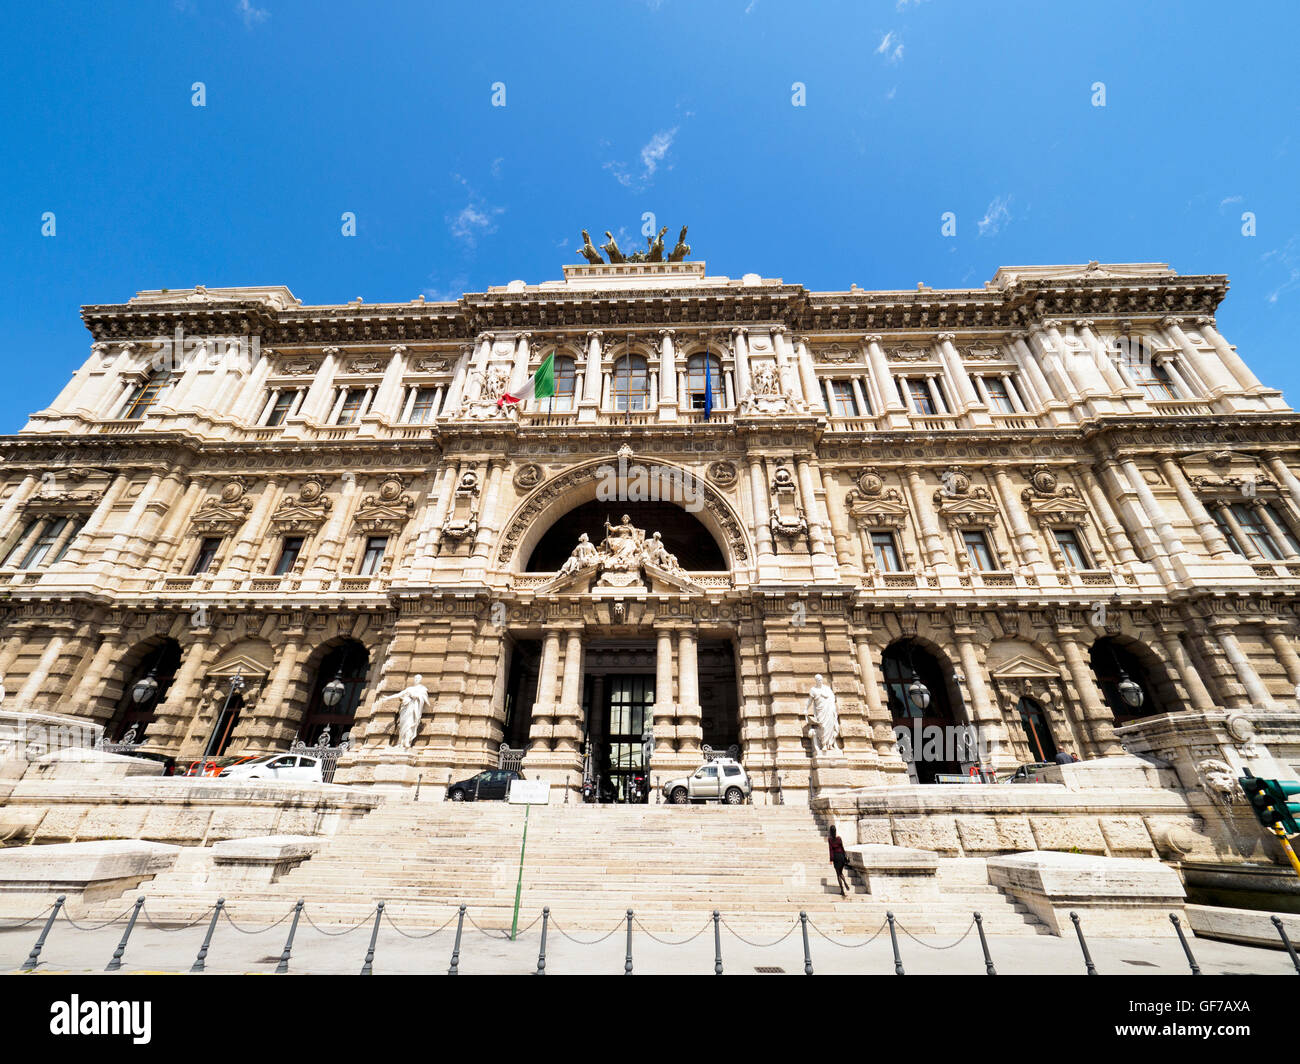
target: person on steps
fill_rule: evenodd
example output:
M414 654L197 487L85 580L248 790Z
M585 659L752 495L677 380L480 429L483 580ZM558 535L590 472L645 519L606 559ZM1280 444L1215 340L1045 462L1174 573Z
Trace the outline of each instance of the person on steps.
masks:
M847 859L843 841L838 835L835 826L830 826L828 839L830 856L835 871L842 896L847 896L847 884L845 874Z

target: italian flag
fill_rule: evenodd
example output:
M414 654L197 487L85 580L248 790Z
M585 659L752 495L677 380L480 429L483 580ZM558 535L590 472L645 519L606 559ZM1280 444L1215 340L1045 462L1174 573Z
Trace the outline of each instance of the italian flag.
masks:
M518 404L530 398L542 399L551 396L555 393L554 371L554 354L550 353L534 374L514 393L507 391L496 401L499 408L507 404Z

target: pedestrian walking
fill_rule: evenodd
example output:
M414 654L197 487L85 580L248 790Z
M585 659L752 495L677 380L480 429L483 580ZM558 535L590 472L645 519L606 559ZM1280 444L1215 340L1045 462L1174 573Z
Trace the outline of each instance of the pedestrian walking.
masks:
M831 825L828 839L831 862L834 867L842 896L847 896L847 884L845 874L845 869L847 862L847 858L843 842L839 836L835 827Z

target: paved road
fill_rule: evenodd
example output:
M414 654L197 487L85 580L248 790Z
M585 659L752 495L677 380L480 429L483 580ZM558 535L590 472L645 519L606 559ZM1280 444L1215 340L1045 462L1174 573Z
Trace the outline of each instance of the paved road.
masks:
M303 919L293 945L289 971L301 974L354 974L361 969L369 943L372 921L340 934L337 926L318 929ZM455 936L454 923L434 934L401 926L410 938L386 921L380 927L374 960L375 974L440 974L448 969ZM723 926L721 932L724 974L753 974L763 966L801 975L804 967L802 937L793 920L762 933L743 931L747 944ZM989 949L999 974L1083 974L1084 966L1077 939L1044 935L990 936ZM599 932L566 932L552 924L547 938L547 974L622 974L626 955L626 932L623 923L601 942ZM523 974L536 970L540 935L540 919L511 942L498 930L480 931L466 921L461 945L460 970L463 974ZM702 915L700 935L685 943L686 934L654 937L634 927L633 960L635 974L713 974L714 944L712 922ZM80 931L60 916L45 943L38 972L102 973L120 940L124 923ZM141 920L132 934L123 959L123 972L188 972L206 932L207 920L188 928L162 929ZM223 920L217 927L207 961L208 973L273 973L289 933L287 921L249 935ZM1091 937L1088 944L1099 974L1191 974L1177 939L1141 940ZM979 939L972 927L964 939L946 949L956 937L898 935L906 974L985 974ZM828 941L813 927L808 934L815 974L894 974L894 963L887 930L865 945L866 936ZM1286 952L1193 938L1190 944L1204 974L1296 974ZM0 922L0 973L20 972L44 921L15 929L13 920Z

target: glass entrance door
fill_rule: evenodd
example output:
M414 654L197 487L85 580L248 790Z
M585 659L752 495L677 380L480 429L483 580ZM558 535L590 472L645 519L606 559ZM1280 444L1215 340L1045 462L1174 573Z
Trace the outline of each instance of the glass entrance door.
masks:
M606 720L607 758L605 778L608 782L602 799L617 802L645 802L647 795L648 766L645 762L643 739L652 722L652 707L655 696L653 675L608 675L605 680L608 694L608 711Z

